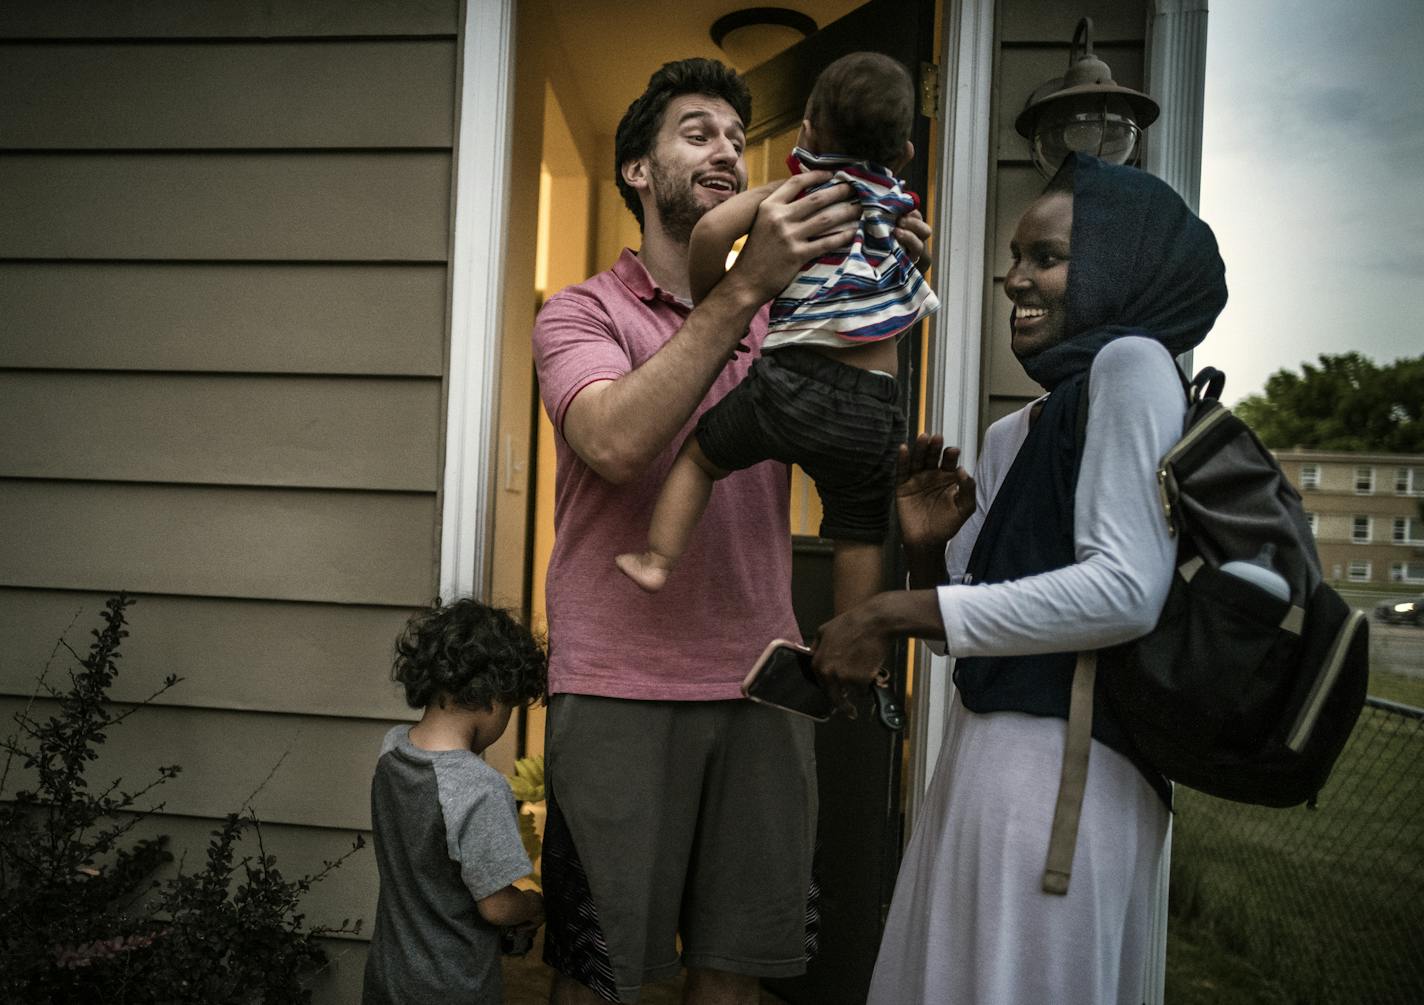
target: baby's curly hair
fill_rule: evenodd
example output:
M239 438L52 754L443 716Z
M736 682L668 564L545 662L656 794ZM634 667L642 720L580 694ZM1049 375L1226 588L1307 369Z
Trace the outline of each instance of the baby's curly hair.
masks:
M461 707L491 709L496 701L514 706L545 699L547 684L547 657L541 643L506 610L490 607L471 597L414 614L395 643L393 678L404 686L406 699L411 708L422 708L445 696Z

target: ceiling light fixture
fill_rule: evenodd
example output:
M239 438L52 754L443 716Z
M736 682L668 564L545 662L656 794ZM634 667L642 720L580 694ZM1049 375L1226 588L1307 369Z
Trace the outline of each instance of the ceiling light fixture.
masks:
M801 12L781 7L754 7L728 13L715 21L708 32L713 43L724 52L732 65L741 72L763 63L816 31L818 26L814 19Z

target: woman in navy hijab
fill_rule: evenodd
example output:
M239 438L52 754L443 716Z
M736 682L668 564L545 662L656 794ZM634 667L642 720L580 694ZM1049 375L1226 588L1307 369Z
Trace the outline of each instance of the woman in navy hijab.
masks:
M922 437L902 454L897 502L912 589L881 594L821 627L814 663L833 692L863 686L877 671L892 638L906 634L944 642L955 663L956 693L941 754L903 862L871 987L870 1002L1138 1003L1144 1000L1151 904L1169 812L1170 786L1134 755L1110 709L1095 700L1090 766L1068 893L1045 894L1042 880L1061 769L1070 690L1077 652L1103 649L1142 635L1154 626L1170 586L1175 548L1157 495L1155 465L1181 434L1186 400L1173 358L1201 342L1226 302L1224 270L1212 233L1164 182L1140 171L1076 154L1018 222L1005 289L1013 304L1010 338L1015 357L1048 394L989 427L973 479L936 437Z

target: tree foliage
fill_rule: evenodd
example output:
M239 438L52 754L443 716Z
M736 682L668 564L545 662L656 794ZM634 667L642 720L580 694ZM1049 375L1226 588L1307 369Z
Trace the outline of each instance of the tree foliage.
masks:
M326 959L317 938L360 928L345 921L339 928L307 927L298 909L301 897L348 856L343 855L314 875L286 880L262 844L261 827L251 811L230 814L211 835L202 868L160 880L154 876L171 858L166 837L130 840L134 825L163 808L148 793L179 773L178 765L159 766L154 778L131 788L118 778L93 787L87 775L110 731L180 681L173 675L145 701L119 709L108 703L108 692L117 674L128 599L110 599L87 655L68 650L77 663L65 688L52 687L41 674L36 694L58 704L54 714L44 718L33 704L13 717L19 732L0 740L5 756L0 776L0 884L0 1001L68 1003L280 1003L309 1001L306 977ZM30 787L6 792L11 768L17 764ZM239 858L238 846L245 830L254 835L257 854ZM358 834L351 852L363 844Z
M1383 366L1354 351L1337 355L1321 354L1317 365L1304 362L1301 375L1281 368L1267 380L1264 394L1249 395L1232 410L1248 423L1268 447L1409 454L1424 453L1424 356L1402 358Z

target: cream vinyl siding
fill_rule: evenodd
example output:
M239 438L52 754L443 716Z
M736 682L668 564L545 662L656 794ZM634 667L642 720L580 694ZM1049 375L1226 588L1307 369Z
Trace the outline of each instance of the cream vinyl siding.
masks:
M373 381L349 377L281 377L222 374L174 374L55 371L0 371L0 427L11 431L0 451L7 475L128 481L166 481L179 474L186 483L299 486L427 492L436 476L440 391L437 380L394 378Z
M1008 322L1011 307L1002 287L1010 263L1009 244L1019 217L1047 184L1031 164L1027 142L1012 128L1030 93L1046 80L1063 75L1067 67L1070 42L1080 16L1094 18L1094 52L1111 66L1115 82L1140 90L1144 84L1146 3L1105 0L1075 3L1066 0L1000 0L997 4L991 147L995 158L991 166L988 248L981 378L981 421L983 427L1043 393L1024 373L1011 353Z
M186 706L238 710L273 710L317 716L405 716L404 705L382 672L364 672L373 662L372 653L383 654L406 618L400 607L347 604L323 604L171 595L145 596L129 610L131 635L123 644L123 667L111 695L117 701L139 701L156 690L169 672L186 678L165 700ZM0 637L7 640L4 661L6 690L15 695L28 683L25 671L43 666L54 651L54 639L33 626L54 626L57 635L83 610L70 635L72 644L81 642L107 594L67 590L25 589L0 592Z
M139 784L161 764L181 763L182 774L159 790L166 816L144 825L197 855L208 831L280 766L253 801L287 876L317 869L369 826L368 783L381 735L408 712L388 678L392 640L410 610L436 592L459 10L457 0L239 0L215 5L176 0L15 0L0 7L0 402L0 661L0 702L7 714L31 696L35 672L62 673L65 658L53 656L60 634L82 652L106 595L125 589L136 596L115 699L139 701L172 672L186 679L112 734L95 771ZM309 924L374 917L375 863L367 848L305 902ZM360 954L319 992L326 1001L354 1000Z
M7 327L0 345L0 367L281 374L285 373L442 376L443 345L429 335L443 327L446 309L446 277L444 264L291 263L12 261L0 261L0 315Z

